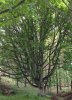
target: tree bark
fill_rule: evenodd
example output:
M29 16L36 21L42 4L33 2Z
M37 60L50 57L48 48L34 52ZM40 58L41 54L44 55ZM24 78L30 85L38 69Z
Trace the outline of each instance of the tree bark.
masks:
M59 89L62 90L61 81L61 72L59 70Z
M58 81L58 77L57 68L56 70L56 83L57 89L57 93L59 93Z
M44 83L42 82L39 87L39 91L38 95L41 96L45 96L45 94Z
M72 79L71 81L71 92L72 90Z
M19 82L17 78L16 82L16 86L19 87Z
M27 81L25 77L24 83L24 87L28 86L27 85Z

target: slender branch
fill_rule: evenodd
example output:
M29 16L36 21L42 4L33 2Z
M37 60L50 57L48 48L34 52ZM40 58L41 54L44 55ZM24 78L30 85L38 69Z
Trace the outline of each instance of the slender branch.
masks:
M10 10L14 10L15 9L19 6L25 2L25 0L21 0L18 4L12 7L10 8L12 9L9 8L2 11L0 13L1 14L9 12Z
M72 11L72 9L68 6L64 0L62 0L65 5L67 6L70 11ZM70 3L70 2L69 1L69 3Z

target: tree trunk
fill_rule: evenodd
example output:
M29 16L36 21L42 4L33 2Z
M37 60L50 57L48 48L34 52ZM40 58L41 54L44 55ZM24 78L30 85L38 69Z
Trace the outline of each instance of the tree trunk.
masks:
M39 87L39 91L38 95L41 96L45 96L45 92L44 85L42 82L41 85Z
M48 82L48 84L49 92L51 92L51 76Z
M0 76L0 85L1 83L1 74Z
M72 90L72 79L71 81L71 92Z
M60 92L62 90L61 81L61 72L59 70L59 86Z
M19 82L17 78L16 82L16 86L19 87Z
M58 81L58 77L57 68L56 71L56 81L57 93L59 93Z
M27 85L27 81L25 77L24 83L24 87L28 86Z

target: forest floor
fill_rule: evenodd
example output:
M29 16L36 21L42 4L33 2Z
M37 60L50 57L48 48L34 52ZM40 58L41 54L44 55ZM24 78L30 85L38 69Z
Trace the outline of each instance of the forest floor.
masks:
M0 100L52 100L50 98L52 97L49 95L46 97L41 97L37 96L38 92L38 90L37 89L32 87L28 85L26 86L28 87L24 87L24 84L22 83L19 84L19 87L16 86L16 81L12 80L14 79L9 79L5 77L4 76L1 80L1 84L2 83L11 87L12 89L13 87L13 91L14 90L16 94L10 96L2 95L4 94L0 93Z
M30 94L26 94L25 92L22 92L18 93L16 95L10 96L5 96L0 94L0 100L51 100L48 98L44 97L40 97ZM34 92L34 91L33 90L33 92Z
M16 85L16 81L11 79L9 79L5 77L6 78L2 78L1 82L2 80L2 83L9 85L11 87L15 90L16 94L15 94L11 96L7 96L3 95L0 93L0 100L51 100L51 98L52 94L48 93L47 96L48 97L41 97L37 96L38 92L38 89L32 87L28 85L26 86L28 87L24 87L24 84L22 83L19 84L19 89ZM53 93L56 93L56 90L53 86L50 91ZM55 100L65 100L63 98L58 96L58 99L52 99ZM68 90L67 92L70 90L66 89L65 90L65 91Z

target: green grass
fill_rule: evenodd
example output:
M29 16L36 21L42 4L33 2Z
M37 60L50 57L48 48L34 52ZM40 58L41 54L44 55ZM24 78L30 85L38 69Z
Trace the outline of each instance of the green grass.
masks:
M41 97L37 96L38 92L38 89L35 88L30 86L28 83L26 88L25 88L23 83L19 83L20 88L19 89L16 85L16 81L10 78L4 77L2 77L1 81L2 83L10 86L10 87L16 91L16 94L12 96L5 96L0 93L0 100L52 100L50 98L53 94L52 93L48 93L47 97ZM52 88L53 91L55 88ZM60 100L63 100L61 97Z
M16 94L12 96L5 96L0 93L0 100L50 100L50 96L48 94L48 97L41 97L37 96L38 92L38 90L37 89L32 87L29 85L27 85L26 89L21 83L20 88L16 87L15 82L14 80L10 79L5 77L5 79L3 76L2 80L2 83L4 83L12 87L16 92Z
M31 93L29 93L30 91L29 92L21 90L20 91L18 90L17 94L12 96L5 96L0 94L0 100L51 100L49 98L43 97L38 97L38 96L34 94L34 90L33 93L31 90Z

